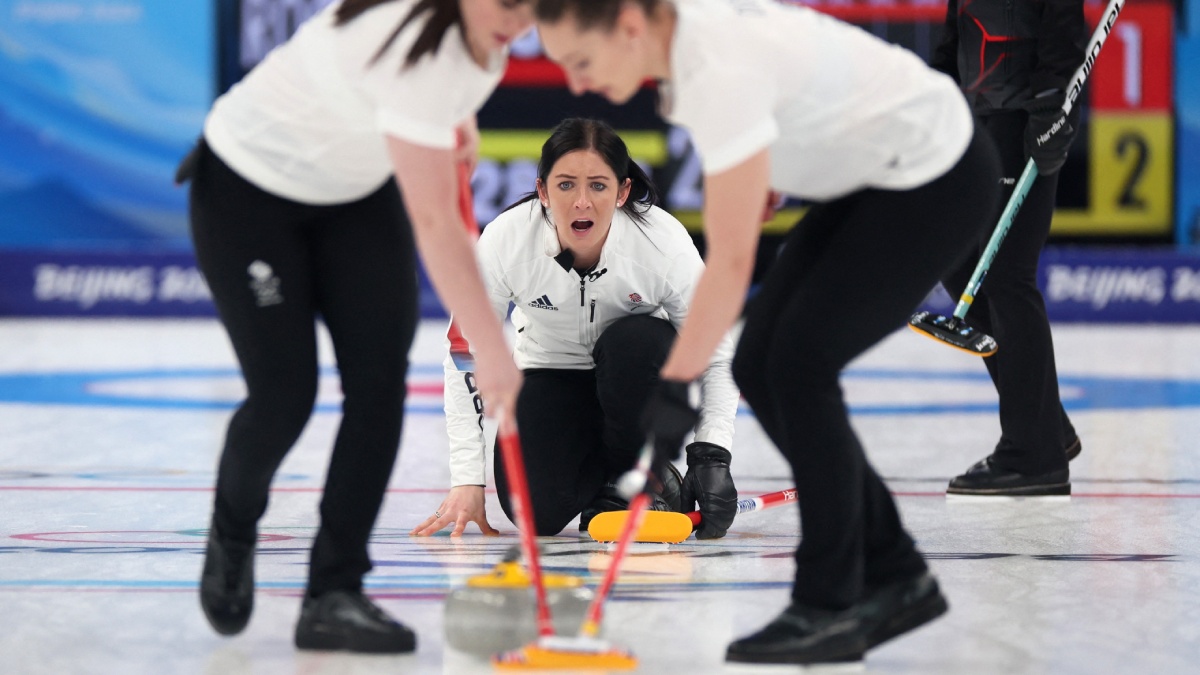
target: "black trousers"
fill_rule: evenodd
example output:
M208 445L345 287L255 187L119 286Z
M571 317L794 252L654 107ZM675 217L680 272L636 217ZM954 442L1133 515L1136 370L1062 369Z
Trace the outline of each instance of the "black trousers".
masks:
M995 210L999 167L990 140L977 132L962 160L945 175L921 187L905 191L864 190L811 208L787 239L754 298L748 303L743 331L733 363L735 381L768 435L790 464L797 489L803 537L795 555L797 568L792 600L802 604L842 609L861 599L864 589L921 574L927 567L901 522L888 488L872 468L851 425L839 380L840 371L854 358L904 324L936 282L965 256Z
M331 334L344 397L343 415L330 460L320 507L320 525L312 550L308 589L314 595L333 589L359 590L362 577L371 567L366 547L398 453L406 389L407 356L419 317L414 239L398 189L393 180L357 202L331 206L304 205L272 195L245 180L203 147L191 181L190 216L197 258L239 361L248 392L229 424L219 465L214 504L214 524L230 538L251 539L266 508L271 479L312 414L318 383L316 321L320 316Z
M674 327L666 320L640 315L617 320L603 332L594 348L595 370L533 369L524 370L524 383L518 399L517 413L537 535L547 536L559 533L597 496L603 486L634 466L645 437L640 428L640 415L676 335ZM505 466L497 443L494 453L495 479L502 509L514 521Z
M967 322L998 340L998 353L983 360L999 394L1001 437L991 458L999 467L1032 474L1064 469L1068 464L1063 449L1076 438L1075 430L1061 404L1051 332L1043 297L1036 283L1039 258L1050 231L1059 174L1037 177L996 256L967 315ZM1023 132L1027 115L1022 111L990 115L979 119L978 124L993 138L1001 159L1003 175L1016 181L1024 167ZM944 283L955 299L961 295L991 234L990 228L976 244L971 255L945 278ZM999 206L991 220L993 228L1015 186L1004 186Z

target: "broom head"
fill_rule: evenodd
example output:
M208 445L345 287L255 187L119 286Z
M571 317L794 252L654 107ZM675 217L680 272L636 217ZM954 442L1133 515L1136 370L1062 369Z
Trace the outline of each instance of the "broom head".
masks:
M638 662L637 658L627 651L613 647L607 640L591 637L544 636L525 647L496 655L492 660L493 666L500 670L598 670L603 671L636 669Z
M998 347L994 338L972 327L961 319L934 314L923 310L913 315L908 324L910 328L920 334L976 356L986 357L996 353Z
M632 541L637 542L668 543L678 543L684 541L693 531L693 522L687 515L675 512L659 511L645 511L642 522ZM593 517L588 526L588 533L594 540L602 542L617 541L630 514L630 510L604 512L600 513Z

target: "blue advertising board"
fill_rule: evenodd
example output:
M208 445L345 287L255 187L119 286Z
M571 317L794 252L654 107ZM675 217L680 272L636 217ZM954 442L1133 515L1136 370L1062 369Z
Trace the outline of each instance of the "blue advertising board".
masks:
M1039 268L1039 283L1045 297L1048 313L1053 321L1070 321L1188 323L1200 322L1200 256L1172 249L1069 247L1054 247L1044 251Z
M79 316L208 316L214 313L208 290L189 252L125 253L118 257L91 253L58 253L49 257L42 251L0 251L0 315ZM1200 322L1200 253L1169 249L1072 247L1049 247L1043 255L1038 276L1050 318L1055 321L1191 323ZM421 316L441 317L446 314L426 281L422 284ZM953 301L943 293L932 296L926 308L948 315L953 309Z
M30 250L0 250L0 315L79 316L210 316L215 314L208 289L190 251L123 252L119 253Z
M1153 323L1200 323L1200 252L1161 247L1155 248L1143 247L1051 246L1044 250L1039 264L1038 283L1044 297L1048 316L1053 322ZM953 312L957 298L951 298L940 288L925 301L924 309L947 315ZM982 288L986 293L987 281L985 277Z

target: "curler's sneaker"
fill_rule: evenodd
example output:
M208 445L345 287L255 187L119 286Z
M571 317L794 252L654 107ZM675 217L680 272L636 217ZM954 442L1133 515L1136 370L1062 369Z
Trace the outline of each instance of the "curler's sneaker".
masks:
M860 662L868 645L861 618L855 615L852 608L845 610L828 610L796 604L792 604L774 620L758 632L733 642L727 647L726 662L769 664L839 664Z
M629 509L629 502L620 496L614 484L608 483L603 486L600 491L582 511L580 515L579 526L580 532L587 532L588 526L593 518L600 513L615 511L625 511Z
M771 664L843 664L860 662L867 650L928 623L948 611L948 604L935 579L926 572L914 578L886 585L867 592L863 599L844 610L829 610L793 604L778 617L759 632L729 644L725 660L732 662Z
M200 602L205 615L213 629L221 635L234 635L240 633L247 625L253 609L255 543L238 541L224 537L214 525L210 529L207 542L205 559L200 584Z
M941 593L937 581L926 572L917 577L883 586L867 593L866 597L850 609L861 620L869 649L930 622L948 611L948 603Z
M658 485L653 489L654 497L652 510L669 511L684 513L691 510L690 504L686 507L682 502L682 486L683 478L678 470L673 464L664 462L662 470L655 472L658 478Z
M1069 462L1073 460L1080 455L1082 448L1080 437L1076 436L1072 442L1068 444L1064 451L1066 458Z
M391 654L413 652L416 647L416 636L410 629L395 621L359 591L334 590L326 592L316 597L305 597L295 633L295 647L307 650L340 650L365 653Z
M675 512L686 513L682 500L682 477L677 469L668 462L660 480L656 474L651 479L651 499L648 509L652 511ZM598 494L580 513L579 532L587 532L591 520L600 513L616 511L628 511L629 501L621 497L615 484L609 483L603 486Z
M1069 469L1065 468L1040 474L1025 474L999 467L994 464L990 456L978 462L962 474L951 480L947 489L947 494L954 495L985 496L1023 496L1030 497L1070 495Z

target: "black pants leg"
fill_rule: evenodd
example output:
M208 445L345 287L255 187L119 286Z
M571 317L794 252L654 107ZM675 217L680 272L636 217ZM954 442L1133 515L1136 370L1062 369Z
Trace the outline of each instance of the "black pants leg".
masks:
M1049 234L1055 202L1058 175L1038 176L996 255L967 316L968 322L996 339L1000 349L984 362L999 394L1001 435L992 460L1002 468L1033 474L1063 469L1067 462L1063 450L1075 437L1075 430L1061 404L1052 337L1043 297L1036 283L1040 255ZM986 116L978 121L997 144L1005 177L1017 179L1025 165L1022 137L1026 116L1022 111ZM989 228L966 260L946 277L944 284L956 299L961 295L992 232ZM1014 187L1010 185L1003 187L1000 204L990 222L993 229Z
M847 363L903 324L935 283L964 256L994 210L999 169L989 140L977 133L966 154L950 172L925 186L907 191L866 190L812 209L790 235L759 291L747 307L745 326L734 361L734 377L765 430L789 462L798 491L803 536L796 553L797 570L793 598L797 603L841 609L861 599L864 587L910 577L926 569L924 561L902 526L891 494L870 465L851 426L838 378Z
M614 480L633 466L644 439L639 423L640 415L677 332L666 320L646 316L634 316L615 321L599 338L593 352L596 368L588 371L537 369L525 370L525 383L519 396L517 412L537 534L556 535L594 499L605 484ZM497 446L494 463L501 506L510 519L514 518L509 500L509 486L500 451Z
M277 468L307 423L316 397L318 372L311 257L306 235L301 226L307 213L304 206L270 195L242 179L211 153L202 151L190 189L190 222L198 264L212 293L217 312L233 344L248 392L230 421L219 463L214 504L214 524L227 536L248 541L254 539L257 521L266 510L269 486Z
M596 368L597 391L604 414L604 429L605 461L608 480L613 481L634 466L645 439L640 424L640 417L652 390L659 380L659 374L678 333L669 321L645 315L637 315L618 320L608 327L598 340L593 352Z
M308 591L315 594L336 588L357 589L370 565L366 545L397 454L403 408L407 352L415 330L417 308L414 245L399 193L391 181L366 198L351 204L315 207L275 197L246 182L209 152L200 159L192 188L192 226L198 261L212 290L219 315L230 336L247 384L248 396L231 421L219 467L213 519L228 536L250 539L266 506L271 478L310 417L317 386L316 317L322 315L333 339L345 397L343 418L330 464L321 507L321 524L313 550Z
M419 318L415 244L398 189L391 181L378 192L364 200L340 208L319 226L314 239L314 263L317 306L331 336L343 393L342 418L333 448L320 507L321 523L313 548L308 591L315 595L329 589L360 589L362 577L371 569L367 543L384 498L398 452L402 428L409 354Z
M529 369L524 371L524 383L518 397L517 415L535 528L538 535L547 536L559 533L570 523L601 489L605 482L602 436L604 421L596 390L594 370ZM498 439L494 449L494 469L500 505L509 519L518 525L510 500L510 486Z

